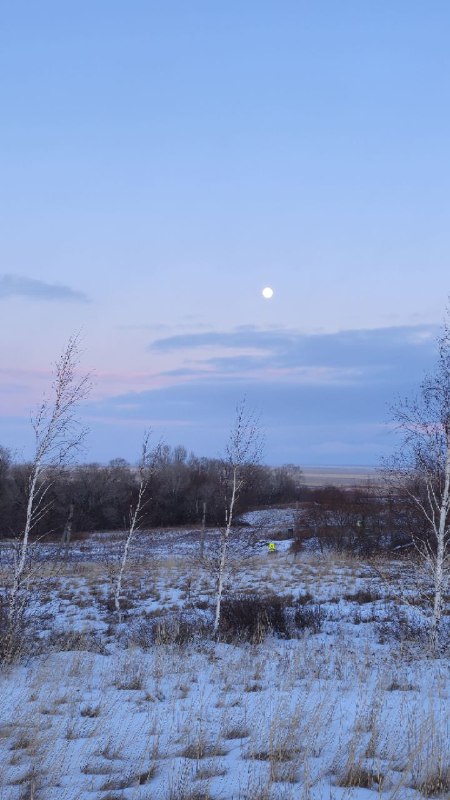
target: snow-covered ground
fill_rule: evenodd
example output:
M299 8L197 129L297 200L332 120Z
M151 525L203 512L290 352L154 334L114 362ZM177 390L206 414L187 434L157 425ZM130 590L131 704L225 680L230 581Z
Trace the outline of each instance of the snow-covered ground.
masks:
M373 564L345 556L308 552L292 555L276 536L291 528L289 510L247 515L246 524L231 544L226 593L275 593L286 598L286 607L312 609L320 625L291 630L292 639L269 635L261 642L220 643L201 633L170 638L183 613L185 623L209 626L214 592L213 558L217 545L217 532L207 531L204 562L199 561L199 531L163 531L138 534L124 582L126 618L118 627L106 603L120 548L120 537L96 536L72 548L67 561L57 559L58 547L47 546L39 573L45 576L33 592L34 614L30 618L30 630L36 625L36 652L0 672L0 800L236 800L366 800L377 797L405 800L427 797L450 797L450 679L448 658L430 659L423 641L420 607L401 602L404 592L413 602L419 593L416 568L396 560ZM278 549L271 554L266 545L273 537Z

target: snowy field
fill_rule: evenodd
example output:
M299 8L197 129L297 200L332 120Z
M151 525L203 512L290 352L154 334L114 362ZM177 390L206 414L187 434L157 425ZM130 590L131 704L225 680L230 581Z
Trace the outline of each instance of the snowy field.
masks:
M278 595L284 597L286 626L280 634L215 642L209 633L214 593L213 557L217 549L217 532L207 531L204 560L199 559L199 531L162 531L137 534L124 580L124 620L119 627L107 602L122 542L119 534L96 536L73 544L66 560L58 545L41 546L28 630L35 651L0 673L0 800L330 800L384 798L403 800L450 796L450 682L448 653L440 659L428 658L419 599L421 584L415 567L398 560L369 561L310 549L295 555L289 551L290 510L248 514L237 542L231 543L226 596ZM277 551L269 554L267 543L275 538ZM8 571L7 550L3 550L2 570Z

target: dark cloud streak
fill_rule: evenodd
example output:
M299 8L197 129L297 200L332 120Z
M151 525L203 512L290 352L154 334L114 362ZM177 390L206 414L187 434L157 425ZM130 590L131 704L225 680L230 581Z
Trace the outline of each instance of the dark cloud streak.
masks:
M53 284L19 275L5 274L0 277L0 299L12 297L23 297L40 301L57 301L83 303L88 303L88 296L82 292L74 290L69 287L62 284Z
M354 383L361 380L390 381L393 375L402 376L422 370L430 363L434 352L437 329L430 326L412 326L366 330L344 331L328 334L306 334L288 330L264 331L248 328L225 332L214 332L180 335L157 340L148 348L152 351L163 354L186 350L190 351L191 357L190 369L193 375L197 370L192 362L193 350L198 374L205 370L223 374L259 372L262 378L268 369L282 370L294 379L302 369L330 369L330 383L339 379L338 371L342 370L342 379ZM205 347L216 349L214 356L204 351ZM227 355L224 351L232 349L242 352ZM325 373L317 382L323 383L328 380Z

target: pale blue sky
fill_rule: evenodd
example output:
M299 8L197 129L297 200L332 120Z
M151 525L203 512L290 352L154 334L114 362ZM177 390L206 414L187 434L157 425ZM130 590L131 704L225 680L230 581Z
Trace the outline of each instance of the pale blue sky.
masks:
M266 460L276 463L372 463L390 447L387 404L416 385L432 361L432 343L449 294L450 6L445 2L336 2L212 2L87 0L30 3L15 0L0 9L0 206L1 216L0 259L0 441L26 455L30 443L29 412L49 383L49 369L71 332L83 328L83 367L96 369L94 393L86 414L92 430L86 459L136 458L143 428L149 423L172 444L180 442L202 454L217 455L222 450L235 405L245 392L261 413L266 433ZM269 283L276 290L272 301L263 301L260 290Z

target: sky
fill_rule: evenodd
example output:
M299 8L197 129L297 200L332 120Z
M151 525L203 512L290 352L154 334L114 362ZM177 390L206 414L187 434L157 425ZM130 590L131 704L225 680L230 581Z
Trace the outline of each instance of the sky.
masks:
M449 149L450 133L450 5L446 2L331 0L226 0L164 0L73 0L32 3L16 0L0 8L0 442L21 459L30 457L33 445L30 415L51 386L53 365L72 334L80 332L83 351L79 370L93 372L93 390L80 412L90 430L82 460L106 462L115 456L137 461L144 430L149 427L170 445L182 444L199 455L220 456L241 398L260 416L267 464L374 465L395 446L389 407L398 397L413 394L435 357L435 338L442 323L450 289ZM275 290L271 300L261 297L265 285Z

